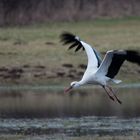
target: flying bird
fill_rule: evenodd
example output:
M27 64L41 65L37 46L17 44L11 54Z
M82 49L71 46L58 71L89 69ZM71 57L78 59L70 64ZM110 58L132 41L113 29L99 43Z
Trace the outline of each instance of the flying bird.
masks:
M116 95L114 91L110 85L110 82L116 83L117 84L121 82L121 80L119 80L115 79L115 77L119 71L120 68L125 60L134 63L138 63L136 64L140 65L140 54L138 51L132 50L111 50L107 51L103 59L104 60L102 60L98 51L85 42L81 40L78 36L74 35L73 34L68 32L63 32L60 37L62 42L63 42L63 45L70 44L70 45L69 49L76 48L75 51L76 52L80 50L81 49L85 50L88 58L88 62L86 70L81 80L79 81L75 81L70 84L70 87L65 90L65 92L69 92L71 89L79 87L85 85L89 84L98 85L102 86L105 91L111 100L116 101L121 104L122 103Z

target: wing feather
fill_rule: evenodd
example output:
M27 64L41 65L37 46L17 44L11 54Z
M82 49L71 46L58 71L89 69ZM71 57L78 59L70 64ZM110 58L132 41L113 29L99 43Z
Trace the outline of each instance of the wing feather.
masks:
M83 50L87 50L86 51L88 58L88 64L87 69L92 69L93 71L99 67L101 63L101 56L100 58L99 53L88 44L80 40L80 38L70 33L66 32L64 33L59 37L61 37L61 41L62 41L64 45L67 44L73 44L68 48L71 49L76 47L75 52L79 51L82 47Z
M125 60L135 63L139 64L140 66L140 55L137 51L127 50L126 51L122 50L117 50L119 51L113 50L115 51L108 51L105 56L97 72L99 74L104 75L110 78L114 78L116 76L120 69L122 65Z

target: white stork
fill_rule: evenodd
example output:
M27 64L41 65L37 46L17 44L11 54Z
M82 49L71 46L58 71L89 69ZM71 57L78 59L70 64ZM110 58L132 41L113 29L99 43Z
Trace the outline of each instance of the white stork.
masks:
M67 32L65 32L59 37L61 37L61 41L65 44L62 45L69 44L71 44L72 45L68 48L71 49L75 47L77 47L76 48L75 52L82 48L84 51L85 49L88 59L88 63L87 68L81 80L79 81L75 81L71 83L69 88L64 91L67 92L71 90L72 88L76 88L87 84L91 84L98 85L102 86L111 100L116 101L121 104L122 103L115 94L115 93L109 84L110 82L111 81L117 84L121 82L121 80L117 80L113 78L117 75L117 74L121 66L125 60L135 63L139 64L140 66L140 53L136 51L132 50L113 50L107 51L107 52L103 60L101 58L98 52L88 44L81 40L80 39L79 37Z

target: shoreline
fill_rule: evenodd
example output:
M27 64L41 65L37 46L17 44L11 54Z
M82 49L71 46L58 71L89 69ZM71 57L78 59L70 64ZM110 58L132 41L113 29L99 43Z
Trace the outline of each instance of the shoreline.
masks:
M9 86L3 85L5 86L0 86L0 91L3 90L62 90L67 86L55 85L9 85L11 86L7 85ZM125 84L113 85L111 86L114 88L140 88L140 83L123 83ZM80 90L89 89L98 89L101 87L99 86L94 85L92 86L88 86L80 87Z

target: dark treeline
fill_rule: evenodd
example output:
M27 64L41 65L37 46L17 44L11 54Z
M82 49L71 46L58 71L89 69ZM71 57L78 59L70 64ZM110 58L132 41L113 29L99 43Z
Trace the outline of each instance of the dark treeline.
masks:
M0 0L0 25L8 25L23 24L21 25L28 24L37 22L52 21L72 21L89 19L94 19L98 17L113 17L134 16L140 16L140 0Z

